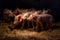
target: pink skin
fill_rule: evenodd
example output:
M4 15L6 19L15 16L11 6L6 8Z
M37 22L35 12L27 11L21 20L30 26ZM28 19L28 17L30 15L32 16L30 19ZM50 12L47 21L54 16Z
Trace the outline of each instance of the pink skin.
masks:
M27 16L29 14L29 12L21 14L19 17L17 14L15 21L14 21L15 23L14 24L17 24L18 23L18 19L20 22L24 20L27 19L28 21L31 21L33 23L33 21L36 21L36 25L38 26L36 28L38 27L39 29L38 24L40 24L43 31L43 26L42 23L44 20L40 21L41 19L38 18L38 17L42 17L43 19L44 17L48 17L50 14L47 14L48 11L46 11L44 10L42 13L42 14L38 14L39 12L36 11L35 12L30 12L30 15L27 18L25 16ZM52 20L50 20L52 17L50 16L50 18L49 21L47 22L47 19L46 19L47 25L51 24L52 22L51 22ZM37 20L35 20L32 18L37 17ZM34 29L34 26L33 26L33 29ZM24 14L27 14L27 15ZM48 23L50 23L48 24ZM22 27L23 28L23 26ZM24 24L23 24L24 25Z
M21 15L17 15L17 17L16 15L13 23L14 25L19 24L17 23L22 21L22 20L21 16L22 17Z
M42 22L44 22L44 21L47 22L46 28L48 28L49 26L47 26L52 24L52 15L49 14L47 14L47 11L45 12L44 10L42 14L39 15L38 17L46 18L42 20L39 18L37 19L38 20L40 21L40 24L42 24ZM43 25L41 25L43 31ZM47 19L46 17L49 17L49 19ZM45 19L46 19L46 20ZM41 21L40 20L41 20Z
M35 13L31 13L31 14L27 19L27 20L32 22L33 28L34 29L35 28L33 24L35 24L33 22L37 20L32 19L38 15L36 11Z
M9 9L5 10L4 11L4 20L6 20L6 22L9 18L13 18L14 17L14 13L13 15L12 10L7 10Z

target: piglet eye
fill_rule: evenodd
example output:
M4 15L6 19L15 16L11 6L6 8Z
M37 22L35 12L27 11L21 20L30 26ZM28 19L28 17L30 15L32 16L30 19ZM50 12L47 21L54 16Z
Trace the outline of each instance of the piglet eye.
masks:
M21 18L21 16L19 16L18 19L19 21Z

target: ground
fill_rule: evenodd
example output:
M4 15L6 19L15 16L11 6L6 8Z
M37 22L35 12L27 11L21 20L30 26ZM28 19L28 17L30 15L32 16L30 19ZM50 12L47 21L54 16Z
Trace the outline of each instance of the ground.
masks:
M8 27L11 23L10 24L2 22L0 22L0 40L60 40L60 29L59 25L60 27L60 22L58 22L52 25L55 25L51 31L51 29L43 31L38 32L34 31L24 30L19 30L21 29L17 30L16 29L12 31L10 31L10 29Z

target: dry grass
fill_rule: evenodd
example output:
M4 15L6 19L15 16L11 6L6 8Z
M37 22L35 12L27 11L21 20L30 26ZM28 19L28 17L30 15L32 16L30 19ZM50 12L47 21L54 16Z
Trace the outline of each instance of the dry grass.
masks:
M54 24L55 25L54 27L56 26L56 28L52 30L42 31L41 32L36 32L36 31L29 31L29 30L16 30L16 29L12 31L10 31L10 29L8 28L9 24L6 23L0 22L0 40L60 40L60 28L57 28L58 26L60 26L60 23ZM56 29L57 28L57 29Z

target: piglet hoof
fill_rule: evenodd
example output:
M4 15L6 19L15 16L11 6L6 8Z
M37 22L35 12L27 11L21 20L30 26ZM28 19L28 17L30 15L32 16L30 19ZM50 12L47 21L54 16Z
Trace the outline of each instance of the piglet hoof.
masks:
M13 26L8 26L8 27L11 31L15 28Z

